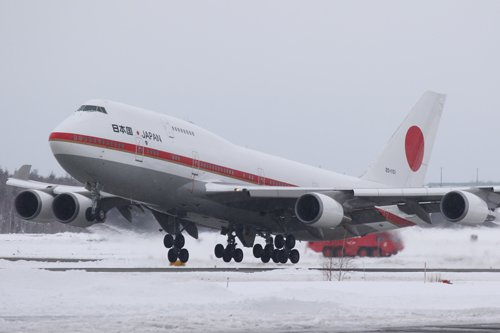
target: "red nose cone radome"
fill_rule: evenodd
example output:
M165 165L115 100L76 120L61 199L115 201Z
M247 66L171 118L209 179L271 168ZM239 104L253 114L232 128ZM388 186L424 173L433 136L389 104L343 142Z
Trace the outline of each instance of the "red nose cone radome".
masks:
M413 126L408 129L405 140L405 149L407 161L411 170L415 172L419 170L422 164L423 159L424 155L424 138L423 134L421 130L418 126Z

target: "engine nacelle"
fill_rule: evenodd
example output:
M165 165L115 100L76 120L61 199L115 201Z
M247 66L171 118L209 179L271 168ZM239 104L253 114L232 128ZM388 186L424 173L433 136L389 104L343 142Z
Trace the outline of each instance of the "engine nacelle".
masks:
M295 213L298 219L303 223L318 228L335 228L341 223L344 218L344 210L341 204L337 201L326 195L318 193L309 193L303 195L296 201L295 208Z
M33 220L36 222L49 222L54 220L54 216L51 208L53 200L53 196L47 193L37 190L27 190L18 194L15 199L14 205L16 212L22 219L27 220Z
M69 225L79 227L87 227L97 223L95 220L88 220L86 212L92 205L92 201L88 198L82 195L75 193L64 193L55 197L52 204L52 208L54 215L59 222Z
M490 219L492 213L489 209L486 202L475 194L464 191L451 191L442 198L440 205L441 212L446 219L451 222L465 224L481 224Z

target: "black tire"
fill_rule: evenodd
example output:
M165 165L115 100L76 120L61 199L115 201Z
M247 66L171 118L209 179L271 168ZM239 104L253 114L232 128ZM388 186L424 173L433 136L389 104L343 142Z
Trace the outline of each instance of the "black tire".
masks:
M179 235L176 235L174 242L175 247L179 249L183 248L185 244L185 239L183 235L181 234L177 234Z
M225 249L225 253L229 253L228 254L232 259L235 249L235 245L233 244L228 244Z
M189 259L189 251L187 249L183 248L179 251L179 252L178 256L180 261L183 263L186 263Z
M272 257L271 257L274 263L279 263L280 261L280 250L276 249L274 249Z
M173 263L177 261L178 257L178 251L175 249L173 248L168 251L168 258L169 262Z
M286 238L285 245L287 249L292 249L294 248L296 244L296 240L294 236L292 235L288 235Z
M224 262L229 263L231 261L232 257L232 253L227 252L229 251L224 251L223 257L222 257Z
M95 217L93 213L92 215L92 208L88 207L90 208L87 208L85 212L85 216L87 220L87 221L91 222L95 221Z
M267 257L271 258L273 254L274 250L274 248L273 244L267 244L264 248L264 250L263 255L264 253Z
M224 254L224 246L221 244L217 244L214 249L214 253L217 258L222 258Z
M260 258L262 255L264 250L261 244L255 244L253 247L253 254L255 258Z
M288 260L288 255L285 250L280 250L279 253L278 258L280 263L285 264Z
M238 263L242 262L244 255L242 249L238 248L234 251L233 255L234 261Z
M106 219L106 213L105 211L101 209L97 209L96 214L96 220L97 222L101 222L101 223L105 221Z
M261 261L264 263L268 263L270 260L270 255L269 257L267 253L263 253L263 255L261 257Z
M289 254L289 258L292 264L294 264L298 263L300 259L300 255L298 250L296 249L292 249Z
M283 248L283 247L285 244L285 240L283 236L284 235L277 235L276 237L275 235L274 243L276 248L279 249Z
M166 234L164 237L163 243L166 248L172 248L172 247L174 243L174 239L172 235L170 234Z

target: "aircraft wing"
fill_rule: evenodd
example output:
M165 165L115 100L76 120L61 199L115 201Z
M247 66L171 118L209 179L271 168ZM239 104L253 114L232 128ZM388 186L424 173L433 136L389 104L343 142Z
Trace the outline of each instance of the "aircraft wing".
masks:
M338 224L332 223L330 229L343 227L356 236L371 232L415 225L427 225L432 223L430 213L442 213L441 203L444 197L450 204L448 209L452 210L459 206L461 202L455 202L463 199L463 211L449 211L448 215L457 214L461 216L451 216L457 223L472 224L478 224L495 220L497 215L495 211L500 205L500 186L436 188L372 188L366 189L286 187L252 186L228 184L208 183L205 187L207 196L226 205L256 211L264 211L268 209L286 212L294 219L298 219L296 207L303 196L313 194L320 200L328 201L320 204L326 210L331 199L338 202L342 208L345 217ZM329 228L328 221L322 227Z
M46 222L54 220L54 215L50 213L53 200L60 195L76 194L81 196L80 199L74 197L73 199L78 200L85 198L87 206L92 198L92 194L85 186L71 186L41 182L28 179L31 169L31 165L23 165L12 177L8 179L6 184L10 186L22 189L26 192L39 192L29 197L36 201L31 204L40 207L34 218L30 216L32 212L26 214L28 217L21 215L24 219L35 219L42 222ZM144 213L144 208L149 209L162 228L172 233L175 233L175 224L176 220L164 212L140 202L133 201L129 199L113 195L103 191L99 191L99 208L106 213L115 207L123 217L132 224L132 209L137 208ZM198 231L195 225L187 220L177 219L188 233L195 238L198 238ZM87 218L80 217L70 222L70 225L85 227L92 225L95 222L86 220ZM83 202L79 202L76 206L81 206Z
M65 193L76 193L81 194L85 196L90 197L90 193L85 187L81 186L74 186L55 184L48 183L30 180L18 179L13 177L8 179L6 183L7 185L19 188L26 189L38 190L54 195ZM106 198L111 198L116 196L105 192L101 192L101 197Z
M45 198L55 197L59 195L71 193L80 195L89 199L91 199L92 195L90 191L83 186L73 186L41 182L28 179L31 168L31 165L23 165L14 175L13 177L8 178L6 184L10 186L22 189L26 191L37 191L45 193ZM132 218L131 216L130 209L134 206L138 206L140 205L125 198L119 197L102 191L99 193L100 197L100 207L106 212L116 207L122 215L130 222ZM43 206L43 199L38 194L39 205Z

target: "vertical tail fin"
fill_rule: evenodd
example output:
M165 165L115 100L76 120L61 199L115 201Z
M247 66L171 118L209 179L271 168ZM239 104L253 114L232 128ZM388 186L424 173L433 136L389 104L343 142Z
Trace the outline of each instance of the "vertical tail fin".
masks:
M428 91L422 96L396 131L391 138L383 152L362 177L364 179L388 185L392 187L419 187L423 186L426 173L445 101L445 95Z

